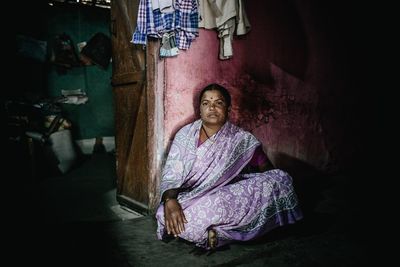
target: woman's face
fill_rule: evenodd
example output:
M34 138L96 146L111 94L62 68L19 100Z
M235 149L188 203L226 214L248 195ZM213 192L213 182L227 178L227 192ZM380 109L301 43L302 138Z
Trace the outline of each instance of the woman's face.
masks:
M217 90L209 90L204 93L200 102L200 115L202 120L205 124L222 126L226 122L228 114L228 107L226 102L222 94Z

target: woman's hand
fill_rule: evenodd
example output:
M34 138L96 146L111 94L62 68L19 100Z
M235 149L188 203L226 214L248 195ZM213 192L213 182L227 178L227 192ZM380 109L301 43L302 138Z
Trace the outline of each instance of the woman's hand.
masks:
M172 234L176 237L185 230L184 223L187 223L187 221L184 214L182 209L181 206L176 199L167 199L164 203L165 224L167 229L167 234Z

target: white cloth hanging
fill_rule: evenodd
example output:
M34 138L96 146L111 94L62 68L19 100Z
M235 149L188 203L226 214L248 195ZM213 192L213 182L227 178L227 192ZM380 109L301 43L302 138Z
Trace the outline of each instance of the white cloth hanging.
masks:
M233 55L232 43L234 34L239 35L243 35L250 31L251 27L244 8L243 0L199 0L199 12L200 16L199 27L207 29L216 29L218 32L218 36L220 39L220 47L219 58L223 60L231 58Z

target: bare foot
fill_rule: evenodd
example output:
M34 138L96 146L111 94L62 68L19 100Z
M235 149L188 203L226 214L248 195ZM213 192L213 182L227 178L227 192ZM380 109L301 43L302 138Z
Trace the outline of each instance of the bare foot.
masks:
M210 248L211 249L215 249L217 245L217 234L215 230L211 229L209 230L208 231L208 244Z

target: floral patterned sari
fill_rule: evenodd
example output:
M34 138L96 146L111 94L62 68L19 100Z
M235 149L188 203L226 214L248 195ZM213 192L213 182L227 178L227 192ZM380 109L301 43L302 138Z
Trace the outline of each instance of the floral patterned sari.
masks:
M252 134L228 122L216 133L198 147L198 143L202 121L198 120L185 126L178 131L171 146L163 172L160 188L162 194L169 189L178 188L182 189L177 198L188 222L185 226L185 231L178 236L199 246L208 248L207 240L208 230L213 229L217 232L218 246L237 240L244 241L260 236L276 227L295 222L303 217L298 204L297 197L293 188L291 175L281 170L275 169L260 173L241 174L241 172L251 159L255 150L261 144ZM157 232L158 239L162 239L166 233L164 222L164 207L161 203L156 213L158 225Z

